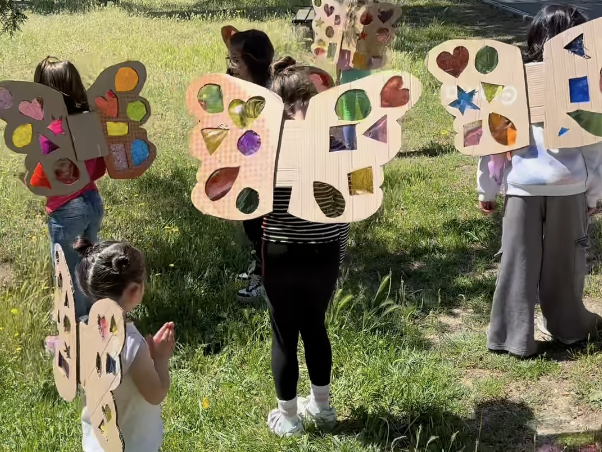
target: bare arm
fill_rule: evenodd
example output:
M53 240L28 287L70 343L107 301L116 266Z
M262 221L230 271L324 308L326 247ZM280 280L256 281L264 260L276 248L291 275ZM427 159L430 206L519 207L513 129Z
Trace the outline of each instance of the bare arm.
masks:
M136 386L145 400L152 405L160 405L166 397L170 387L169 364L169 359L152 360L147 344L143 343L140 347L136 356L129 370Z

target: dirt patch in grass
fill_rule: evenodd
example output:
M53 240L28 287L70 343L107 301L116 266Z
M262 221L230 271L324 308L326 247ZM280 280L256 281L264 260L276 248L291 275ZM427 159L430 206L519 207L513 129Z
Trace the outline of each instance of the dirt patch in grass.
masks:
M11 268L9 264L5 262L0 262L0 288L12 285L14 281L14 273Z

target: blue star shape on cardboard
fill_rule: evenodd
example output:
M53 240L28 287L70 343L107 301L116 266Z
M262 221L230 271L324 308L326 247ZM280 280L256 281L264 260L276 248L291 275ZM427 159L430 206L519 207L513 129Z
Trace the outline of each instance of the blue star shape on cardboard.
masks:
M459 86L457 86L457 99L448 105L452 107L458 109L463 116L466 110L467 109L480 110L478 106L473 103L473 100L476 94L477 90L474 90L467 93Z

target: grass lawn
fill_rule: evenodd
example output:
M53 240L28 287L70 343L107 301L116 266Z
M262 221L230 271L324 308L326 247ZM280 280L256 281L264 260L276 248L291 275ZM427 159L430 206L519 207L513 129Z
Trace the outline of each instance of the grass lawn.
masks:
M453 0L408 0L405 12L405 23L394 45L392 67L409 71L424 83L422 100L405 119L404 154L386 167L384 206L377 215L353 226L348 259L328 318L334 353L332 395L341 420L333 432L311 431L300 439L277 439L268 432L264 420L276 401L270 369L270 329L265 305L243 306L236 301L236 275L246 267L248 255L240 225L204 216L194 208L189 198L198 163L188 155L188 137L194 121L185 108L186 85L204 73L225 71L225 51L218 30L228 21L242 29L254 27L267 31L280 55L289 54L306 61L310 53L302 32L291 27L284 0L178 0L122 0L120 4L94 12L34 13L16 37L0 36L0 79L32 79L36 63L49 54L76 62L89 85L105 66L130 58L145 62L150 77L142 94L150 100L154 113L147 128L160 153L155 165L140 179L128 182L103 179L99 188L107 206L102 237L129 240L146 252L150 280L143 306L134 314L141 333L152 333L165 321L174 320L179 344L172 365L172 388L163 409L165 424L164 451L460 451L594 450L602 420L601 356L595 343L567 352L551 346L544 357L524 361L485 352L485 332L496 272L495 254L500 244L500 216L485 217L476 209L475 160L458 154L451 145L451 118L438 103L439 84L427 73L423 62L427 51L444 40L464 36L484 36L521 44L526 24L477 2ZM43 200L31 195L16 179L23 159L0 145L0 451L81 451L80 405L61 401L54 388L50 360L43 353L42 339L54 330L48 315L52 300L51 266ZM587 281L588 306L601 311L602 281L598 267ZM302 364L300 394L309 391L307 372ZM226 19L230 7L236 18Z

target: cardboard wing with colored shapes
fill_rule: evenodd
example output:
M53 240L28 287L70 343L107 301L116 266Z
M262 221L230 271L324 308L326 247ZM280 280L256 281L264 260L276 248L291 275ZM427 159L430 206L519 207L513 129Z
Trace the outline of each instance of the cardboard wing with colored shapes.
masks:
M522 57L518 47L492 40L450 40L432 49L428 54L427 63L428 70L441 82L441 101L446 110L454 116L455 146L460 152L470 155L487 155L507 152L527 146L530 138L529 107L527 101L527 91Z
M312 46L312 51L315 56L319 58L324 58L333 63L338 62L339 53L344 31L346 27L349 13L349 1L342 2L335 0L328 0L323 2L322 0L313 0L313 5L315 13L315 17L312 23L312 28L314 32L314 42Z
M95 302L90 312L88 323L77 321L75 314L74 295L72 279L61 247L57 244L55 248L55 266L56 288L53 314L56 318L58 333L56 344L53 370L56 386L59 393L68 402L75 398L79 383L85 390L87 412L99 444L105 452L123 452L124 446L118 423L118 415L112 392L121 384L121 354L125 341L125 315L115 300L105 299Z
M17 153L26 154L25 163L26 170L25 183L34 194L45 196L56 196L69 195L83 189L90 181L85 162L94 158L105 157L111 178L137 178L152 164L156 155L155 146L147 139L146 132L139 127L150 115L149 102L138 96L146 78L145 66L137 62L126 62L111 67L104 71L88 92L90 112L75 114L69 114L61 93L41 84L19 81L0 81L0 118L7 123L4 135L6 146Z
M401 149L401 136L398 121L421 97L421 83L409 74L390 71L380 73L339 87L323 90L311 99L305 121L283 121L284 106L280 98L266 89L222 74L207 75L190 86L188 92L188 108L200 120L191 137L191 154L201 161L192 198L194 205L204 213L230 220L252 219L270 213L273 208L274 186L292 188L289 213L305 220L326 223L338 223L360 221L372 215L382 204L383 165L392 159ZM356 150L345 150L331 147L331 135L340 135L342 126L352 128L357 136ZM324 75L310 67L310 76Z

